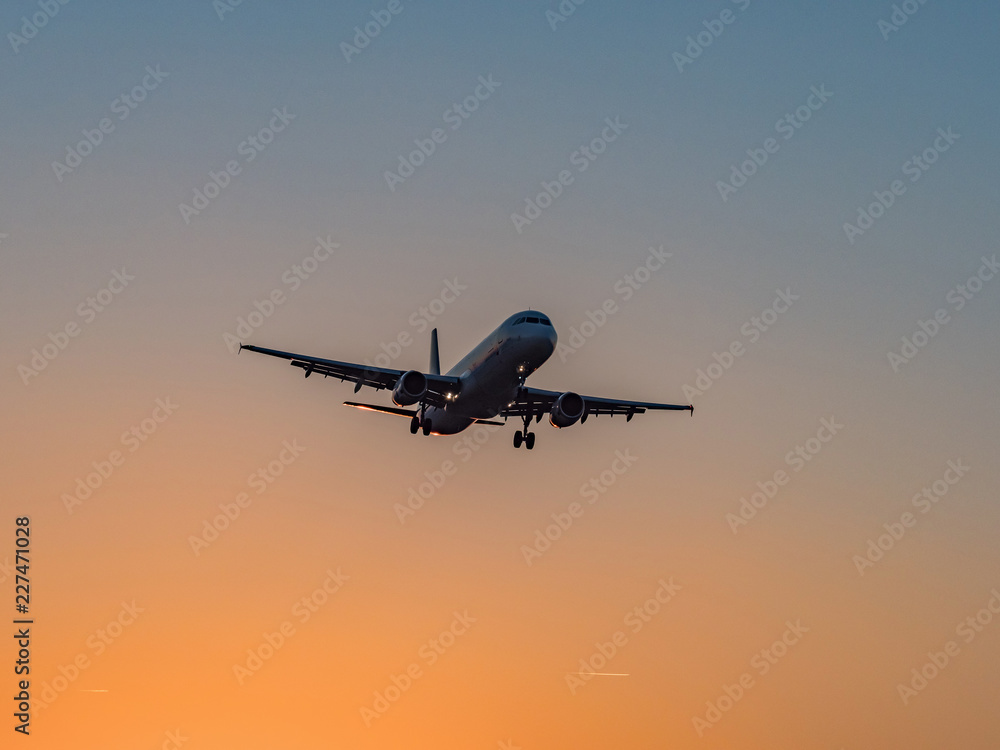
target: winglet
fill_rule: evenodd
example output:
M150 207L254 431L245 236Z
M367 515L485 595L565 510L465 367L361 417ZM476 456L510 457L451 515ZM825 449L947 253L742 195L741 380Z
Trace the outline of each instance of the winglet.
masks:
M690 415L689 416L693 417L694 410L694 406L693 404L689 406L690 411Z
M436 328L432 330L431 339L431 344L429 370L430 374L436 375L440 375L440 367L438 341L437 329Z
M238 353L239 354L241 352L244 347L244 346L241 341L239 346Z

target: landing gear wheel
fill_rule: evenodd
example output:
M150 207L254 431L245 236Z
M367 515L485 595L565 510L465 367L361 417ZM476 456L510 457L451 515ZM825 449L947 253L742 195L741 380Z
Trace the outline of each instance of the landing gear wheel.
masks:
M529 428L532 414L527 412L523 417L524 426L523 431L519 430L514 434L514 447L519 448L523 441L527 449L532 450L534 443L534 433L529 432Z
M422 429L423 435L427 436L431 433L432 427L431 418L424 418L422 422Z
M414 415L411 421L410 426L410 430L411 434L416 434L420 427L420 420L418 416Z

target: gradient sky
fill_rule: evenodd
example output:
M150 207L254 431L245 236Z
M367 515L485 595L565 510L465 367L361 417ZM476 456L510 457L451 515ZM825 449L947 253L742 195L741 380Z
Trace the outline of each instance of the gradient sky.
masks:
M558 22L559 3L398 2L387 26L348 62L341 46L391 3L243 2L221 15L210 0L164 3L68 2L30 40L13 38L41 5L17 0L1 10L0 233L5 485L1 563L12 563L14 517L32 517L32 691L38 705L25 744L40 748L562 748L993 748L1000 745L1000 635L998 303L998 123L996 5L929 0L890 33L893 3L584 3ZM530 306L549 314L564 343L610 297L618 310L573 354L553 357L530 384L610 397L686 402L702 370L718 376L692 397L697 415L655 414L553 430L542 422L533 452L511 448L514 428L432 439L410 436L405 420L342 408L350 385L303 378L281 361L231 353L225 334L254 344L357 362L372 360L403 332L413 338L390 366L426 368L430 336L420 309L437 309L443 367L449 367L508 315ZM523 550L576 501L584 512L529 566ZM565 169L573 182L526 227L511 220ZM445 138L402 184L384 177L438 128ZM196 216L180 210L231 160L240 170ZM601 671L629 674L568 683L619 630L624 640ZM616 288L658 247L672 257L627 299ZM898 180L899 195L860 237L843 228ZM781 471L789 480L744 523L734 522L742 501ZM70 173L53 167L105 118L107 133ZM375 720L363 712L412 666L420 675ZM123 460L79 505L65 501L116 450ZM481 77L499 84L455 130L452 106L475 93ZM600 136L609 118L624 129L582 172L579 149ZM241 144L271 122L275 108L293 117L262 151ZM947 318L902 365L890 361L941 309ZM320 239L338 246L307 278L289 281ZM237 671L287 622L291 631L249 677ZM764 163L724 200L718 186L754 154ZM833 93L791 132L777 123L809 102L813 89ZM248 335L237 328L275 289L283 301ZM899 688L948 648L947 664L911 695ZM820 432L823 419L843 425L804 462L793 453ZM402 522L397 506L435 477L441 486ZM871 565L858 564L888 525L902 535ZM688 64L674 57L711 26L723 31ZM798 296L763 332L752 328L781 292ZM203 547L191 543L226 507L236 518ZM634 614L664 585L681 587L645 621ZM603 474L615 480L592 504L580 488ZM149 89L124 119L121 99L145 78ZM3 568L4 612L13 613L14 577ZM990 277L963 299L958 288L979 272ZM914 183L914 162L928 148L933 161ZM439 652L431 644L450 628L463 632ZM447 284L465 287L451 304L439 302ZM614 476L616 451L636 459ZM273 484L251 478L272 463ZM359 395L388 405L387 393Z

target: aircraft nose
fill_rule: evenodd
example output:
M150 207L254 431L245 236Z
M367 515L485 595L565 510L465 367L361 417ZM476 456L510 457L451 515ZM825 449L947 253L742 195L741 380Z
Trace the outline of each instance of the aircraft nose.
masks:
M554 328L550 328L548 332L548 340L551 347L550 354L555 350L558 338L557 334Z

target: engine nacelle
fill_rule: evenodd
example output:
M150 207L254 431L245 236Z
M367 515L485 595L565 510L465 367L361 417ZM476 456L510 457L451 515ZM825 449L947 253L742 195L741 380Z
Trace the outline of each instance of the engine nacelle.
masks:
M549 420L554 427L561 428L571 426L581 419L585 411L585 401L580 395L573 392L565 392L557 398L552 407Z
M424 374L418 371L412 370L402 374L393 389L392 398L393 402L399 406L410 406L420 401L427 392L427 380Z

